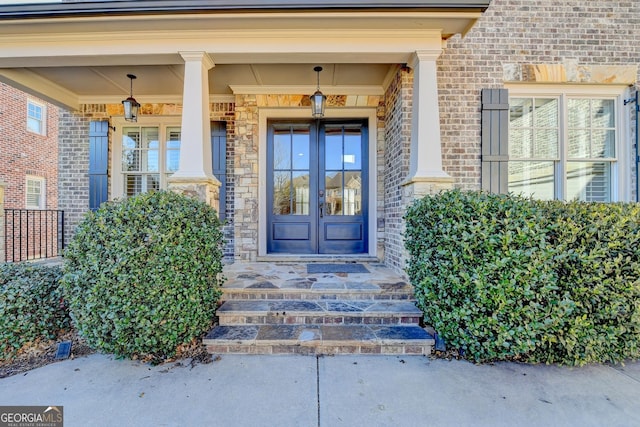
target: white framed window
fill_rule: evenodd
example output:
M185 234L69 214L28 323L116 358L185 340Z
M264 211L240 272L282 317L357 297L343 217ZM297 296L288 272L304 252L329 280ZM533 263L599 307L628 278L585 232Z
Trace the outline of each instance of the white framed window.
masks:
M41 210L46 208L46 202L45 198L46 192L46 182L45 178L36 176L26 176L26 201L25 205L27 209L37 209Z
M622 109L620 105L623 93L619 88L593 88L559 87L544 91L533 90L522 93L512 90L509 101L509 165L508 184L510 192L547 200L552 199L609 202L623 200L621 165L620 141L622 136ZM623 157L629 154L622 152Z
M140 120L135 124L123 122L122 126L117 126L118 132L115 136L112 158L113 172L113 197L128 197L138 194L167 188L167 180L178 168L180 155L181 133L180 125L173 120L167 123L163 123L149 118L149 120Z
M40 135L46 135L46 118L47 114L46 109L46 105L29 99L27 102L27 130L31 132L36 133Z

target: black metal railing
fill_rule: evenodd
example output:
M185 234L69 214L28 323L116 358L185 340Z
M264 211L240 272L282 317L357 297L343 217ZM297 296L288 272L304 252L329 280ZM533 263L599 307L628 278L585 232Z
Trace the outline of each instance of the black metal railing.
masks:
M13 262L49 258L60 256L65 246L64 235L64 211L58 210L5 209L5 262Z

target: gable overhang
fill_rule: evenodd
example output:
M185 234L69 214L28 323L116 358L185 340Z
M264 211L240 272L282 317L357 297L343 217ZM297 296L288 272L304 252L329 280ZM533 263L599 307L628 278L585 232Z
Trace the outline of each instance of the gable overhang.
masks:
M231 6L218 1L175 1L138 0L134 1L105 1L9 6L0 6L0 80L61 106L72 109L88 103L106 103L120 99L129 92L127 73L137 74L136 97L142 102L178 101L182 94L184 62L181 53L192 51L206 52L216 65L210 72L211 96L230 96L235 88L263 92L291 87L311 93L315 83L312 65L322 63L326 68L321 84L330 93L365 91L380 92L395 65L407 63L416 51L440 52L444 40L455 34L465 34L488 6L488 0L469 0L462 2L413 1L395 2L362 1L338 2L317 1L312 4L292 1L268 2L237 0Z

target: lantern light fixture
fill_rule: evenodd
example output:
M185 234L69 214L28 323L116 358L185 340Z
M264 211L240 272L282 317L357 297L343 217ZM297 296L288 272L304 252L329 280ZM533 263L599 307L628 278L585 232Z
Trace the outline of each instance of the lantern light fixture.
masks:
M133 80L137 78L134 74L127 74L127 76L130 80L130 96L126 99L122 101L124 108L124 117L126 121L133 122L137 122L138 115L140 104L133 97L132 89L133 85Z
M314 70L317 74L317 89L315 93L309 97L311 104L312 113L312 117L318 119L323 118L324 114L326 102L326 96L320 91L319 82L319 74L324 69L320 66L315 66Z

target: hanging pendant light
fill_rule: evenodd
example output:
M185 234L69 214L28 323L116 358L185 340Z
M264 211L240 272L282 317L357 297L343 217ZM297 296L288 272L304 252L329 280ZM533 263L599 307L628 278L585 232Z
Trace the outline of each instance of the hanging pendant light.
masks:
M130 96L126 99L122 101L124 108L124 117L126 121L133 122L137 122L138 113L140 105L135 99L132 94L132 90L133 80L136 79L136 76L132 74L127 74L127 76L130 80Z
M308 98L311 100L312 117L318 119L323 117L324 115L326 100L326 96L321 93L319 86L319 74L324 68L317 66L313 69L317 74L317 89L315 93Z

